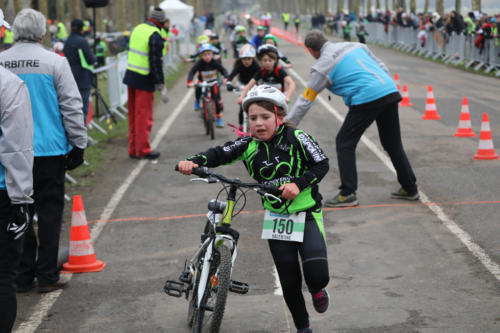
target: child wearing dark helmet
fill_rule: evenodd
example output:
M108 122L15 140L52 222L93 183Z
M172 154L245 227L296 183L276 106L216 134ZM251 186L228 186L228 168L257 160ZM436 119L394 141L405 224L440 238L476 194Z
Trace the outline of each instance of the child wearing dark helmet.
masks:
M279 54L277 48L274 46L269 44L265 44L257 49L257 55L262 67L261 71L255 74L255 75L245 87L238 99L238 103L242 103L248 91L256 84L266 84L277 88L283 92L286 92L286 101L289 102L295 89L295 84L291 77L287 73L285 69L278 65Z
M248 113L251 134L198 154L178 163L179 172L188 175L199 166L214 167L242 160L251 177L260 183L273 184L281 189L281 201L263 196L262 201L265 211L262 238L267 240L279 277L285 301L290 311L298 333L308 333L312 332L302 290L303 277L312 297L315 310L323 314L329 306L329 296L325 288L329 281L326 241L321 208L321 196L317 185L329 170L328 159L314 138L303 131L289 126L283 121L288 109L285 95L276 88L266 85L253 87L243 102L244 111ZM270 216L281 218L292 222L290 237L281 237L267 222Z

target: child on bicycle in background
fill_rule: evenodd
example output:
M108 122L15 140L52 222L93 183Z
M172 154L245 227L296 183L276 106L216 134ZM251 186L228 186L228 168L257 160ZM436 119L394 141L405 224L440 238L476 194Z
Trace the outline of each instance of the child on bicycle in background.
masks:
M235 35L231 38L232 42L233 50L233 56L236 60L239 56L239 51L243 45L251 43L250 42L246 36L246 30L245 26L237 25L234 30Z
M266 85L262 85L253 88L243 102L243 108L248 115L252 136L246 136L198 154L178 163L179 172L187 175L191 174L192 169L200 166L213 167L242 160L248 172L256 181L277 186L282 190L282 202L263 196L262 201L267 214L291 214L286 218L299 219L305 221L302 240L293 241L268 239L270 250L279 275L285 301L292 315L298 333L311 333L312 331L302 291L302 277L299 259L300 254L304 279L312 296L314 308L320 313L326 312L329 304L329 297L325 288L329 281L326 241L323 225L321 205L322 197L318 189L318 184L328 171L329 167L328 159L313 137L302 131L291 127L283 122L288 109L285 95L276 88Z
M235 61L233 69L228 78L227 89L230 91L234 89L231 83L234 77L238 76L238 86L246 85L253 78L256 73L260 72L261 68L255 59L256 55L256 49L249 44L245 44L240 50L238 60ZM240 132L243 128L243 109L240 104L240 109L238 119Z
M257 56L261 63L262 68L260 72L256 73L255 75L245 87L237 101L240 105L248 92L255 84L266 84L277 88L283 92L286 92L286 101L289 102L295 89L295 83L283 68L277 64L279 59L278 56L278 50L274 45L264 44L257 50ZM285 89L287 85L288 89Z
M220 51L218 53L215 57L215 61L216 60L222 64L222 56L224 56L224 58L227 58L227 50L223 45L219 39L219 35L215 32L211 32L213 33L209 36L210 40L209 42L216 48Z
M189 56L189 57L184 60L187 62L195 62L200 55L199 50L201 46L202 45L209 42L210 40L210 38L208 36L204 35L199 35L197 39L197 45L195 49L195 52L190 55Z
M268 34L264 36L263 44L268 44L278 47L278 45L277 38L272 34ZM279 60L281 60L287 65L284 67L288 68L290 68L292 67L291 62L282 52L278 50L278 56Z
M198 73L198 81L204 81L211 82L219 79L219 74L222 74L224 78L223 83L225 86L228 74L225 68L218 62L214 58L214 53L219 51L208 42L200 47L199 51L201 59L196 62L188 74L188 87L194 87L193 78L196 73ZM222 114L223 108L222 99L217 85L212 86L212 95L216 105L217 123L217 127L223 127ZM201 88L196 86L194 110L200 109L200 104Z

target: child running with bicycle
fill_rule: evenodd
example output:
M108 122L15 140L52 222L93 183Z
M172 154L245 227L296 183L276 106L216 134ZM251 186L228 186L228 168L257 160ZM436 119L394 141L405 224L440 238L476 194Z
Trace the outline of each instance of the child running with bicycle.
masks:
M322 313L328 309L329 297L325 288L329 281L326 240L323 224L321 204L322 197L318 188L318 184L328 171L329 167L328 159L313 137L303 131L291 127L284 122L288 107L285 95L276 88L266 85L260 85L252 89L243 101L243 109L248 115L252 136L246 136L198 154L178 163L179 172L188 175L199 166L214 167L242 160L251 177L260 183L276 185L282 191L281 202L262 196L262 202L266 211L264 219L273 221L273 217L283 217L288 221L292 220L292 226L303 225L303 229L292 227L289 240L285 240L263 224L263 238L267 239L274 262L277 269L285 301L292 315L298 333L311 333L312 330L302 291L302 276L299 259L300 254L305 282L312 296L313 304L317 312Z
M279 57L278 49L274 46L269 44L264 44L258 48L257 55L262 67L261 71L255 74L254 76L244 88L238 100L238 104L241 104L246 95L255 84L266 84L277 88L283 92L286 92L286 101L288 104L295 89L295 84L291 77L288 74L285 69L278 65Z
M219 73L223 75L224 79L222 84L225 85L227 81L228 74L223 65L214 59L214 53L219 52L213 45L206 43L200 46L199 53L201 59L196 62L188 74L187 83L188 87L194 87L193 77L197 72L199 81L212 82L219 79ZM216 105L217 123L217 127L223 127L222 114L223 109L222 98L218 86L214 85L212 88L212 95ZM201 88L196 87L194 109L199 111L200 107Z

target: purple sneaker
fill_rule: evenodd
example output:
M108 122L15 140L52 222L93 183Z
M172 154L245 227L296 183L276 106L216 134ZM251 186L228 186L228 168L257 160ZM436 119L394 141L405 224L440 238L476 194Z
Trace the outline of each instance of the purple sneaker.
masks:
M315 310L319 313L324 313L328 309L329 303L329 296L325 288L323 288L318 292L314 294L312 294L312 299Z
M308 326L308 327L297 330L297 333L312 333L312 329L311 326Z

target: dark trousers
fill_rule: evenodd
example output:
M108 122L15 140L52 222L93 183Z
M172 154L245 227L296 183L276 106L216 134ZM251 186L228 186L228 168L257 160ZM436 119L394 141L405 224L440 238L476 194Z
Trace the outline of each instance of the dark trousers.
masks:
M32 223L25 235L24 246L21 263L18 270L18 276L16 281L19 286L25 286L31 283L36 277L40 285L54 283L59 280L59 270L57 266L60 234L64 203L65 156L61 156L39 157L35 157L33 171L34 203L31 213L36 213L38 217L38 242Z
M283 292L283 296L292 316L295 325L298 330L309 326L309 318L302 292L302 274L298 256L301 255L303 273L307 287L311 293L315 293L319 291L327 285L329 281L326 241L320 230L320 225L323 226L321 210L315 213L316 217L310 212L306 213L306 222L304 232L304 238L302 243L276 240L269 240L268 242L279 277Z
M0 332L10 333L15 321L17 309L17 303L15 287L16 267L18 266L21 256L24 237L14 240L11 234L7 232L7 224L13 218L11 208L11 202L5 190L0 190Z
M84 124L87 125L87 118L89 111L89 100L91 92L91 89L86 89L84 90L80 90L80 92L82 99L83 106L84 120Z
M211 87L211 92L213 101L215 102L216 108L216 114L220 116L223 110L223 107L221 103L221 98L219 89L218 85L215 85ZM198 101L201 97L202 91L202 87L196 87L195 90L195 97Z
M340 190L340 194L344 196L354 193L357 189L357 176L355 150L358 143L361 137L368 127L375 121L377 125L381 144L388 154L396 171L398 181L405 190L410 193L414 193L417 191L416 178L403 148L400 130L398 110L398 103L395 102L381 106L368 109L356 110L350 109L336 137L336 146L339 169L341 181Z

